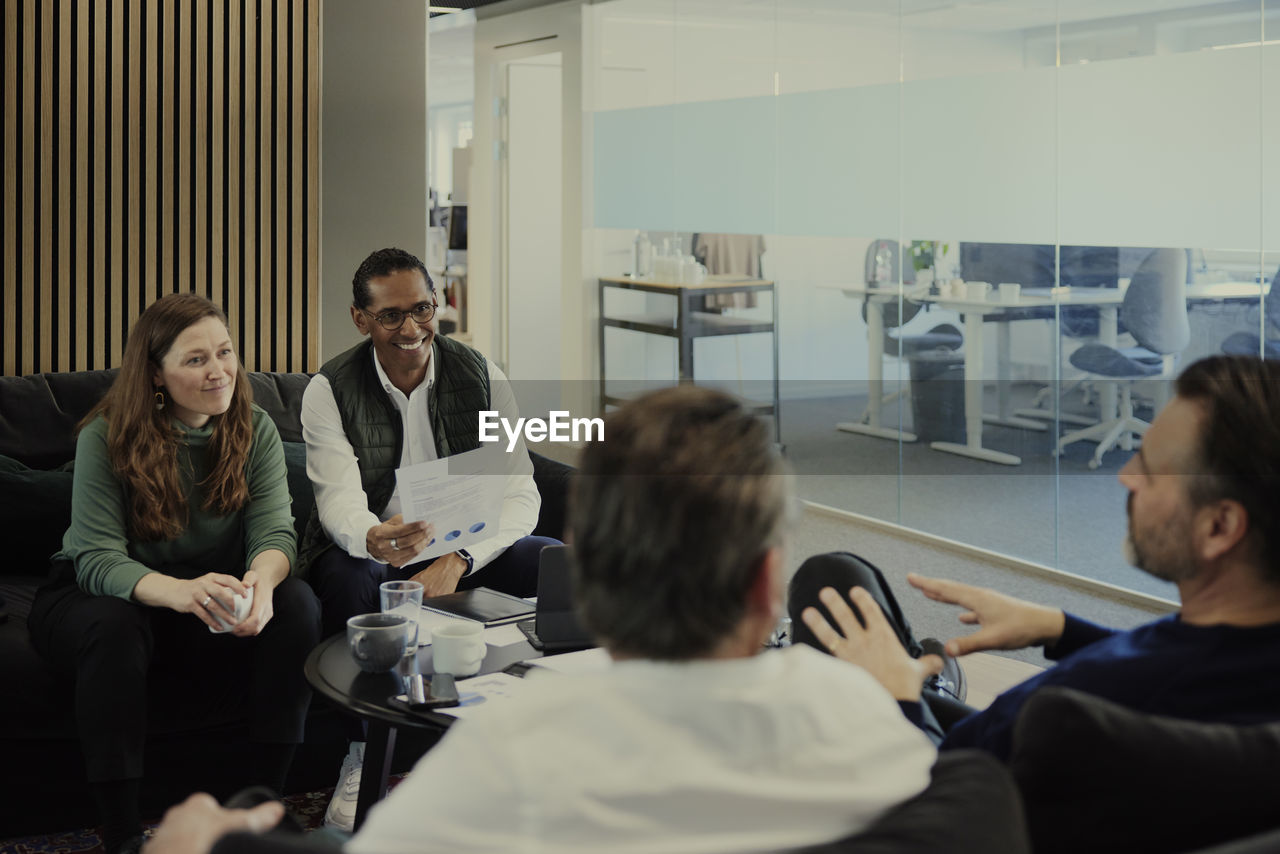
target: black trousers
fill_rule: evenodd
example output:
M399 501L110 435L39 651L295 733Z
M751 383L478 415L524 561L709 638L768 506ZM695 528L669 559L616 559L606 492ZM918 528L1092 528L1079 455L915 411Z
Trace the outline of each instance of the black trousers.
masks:
M834 552L812 556L804 562L793 577L789 587L788 612L792 620L793 640L830 654L800 618L804 608L813 606L834 624L829 611L817 597L823 587L833 587L861 620L859 609L849 600L848 591L855 586L864 588L879 605L903 646L912 657L919 657L923 650L884 575L877 567L851 553ZM949 727L976 710L971 707L926 687L922 692L926 733L937 743Z
M320 639L320 606L305 582L291 576L273 591L273 617L259 635L248 639L213 633L195 616L142 605L116 597L87 595L74 582L49 584L37 591L28 621L33 644L43 657L74 684L75 714L90 783L135 779L143 776L143 753L150 715L215 722L234 710L249 709L251 741L264 744L301 744L311 693L303 674L304 660Z
M346 631L346 622L352 616L381 611L379 586L383 581L405 580L427 567L429 560L398 568L369 559L352 557L340 548L331 547L315 560L308 571L308 580L320 599L323 616L323 638ZM460 580L458 590L467 590L481 586L522 597L536 596L540 552L547 545L560 545L560 541L548 537L528 536L518 540L486 566Z

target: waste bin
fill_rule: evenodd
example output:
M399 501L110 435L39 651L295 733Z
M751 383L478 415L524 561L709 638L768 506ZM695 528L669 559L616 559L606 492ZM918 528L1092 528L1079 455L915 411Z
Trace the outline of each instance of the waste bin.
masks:
M940 441L962 443L966 442L965 411L964 356L957 350L941 349L922 352L911 356L909 362L911 400L913 424L912 430L921 442Z

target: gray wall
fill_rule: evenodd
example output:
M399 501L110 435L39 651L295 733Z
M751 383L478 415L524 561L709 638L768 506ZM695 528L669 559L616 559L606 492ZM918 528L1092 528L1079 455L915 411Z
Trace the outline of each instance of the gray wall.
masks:
M427 4L418 0L324 0L321 45L322 90L321 243L321 356L325 360L360 340L349 315L351 278L360 261L373 249L395 245L421 256L425 253L427 226Z

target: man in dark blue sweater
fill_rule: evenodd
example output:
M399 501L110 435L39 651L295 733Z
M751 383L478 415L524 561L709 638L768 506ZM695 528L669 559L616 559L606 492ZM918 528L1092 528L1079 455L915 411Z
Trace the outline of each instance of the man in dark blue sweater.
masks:
M974 712L947 726L941 748L979 747L1007 760L1016 717L1029 696L1047 684L1071 687L1146 712L1193 720L1245 723L1280 720L1280 684L1274 677L1280 644L1280 364L1255 358L1218 356L1192 364L1177 380L1176 396L1157 417L1118 478L1129 491L1127 552L1134 566L1177 585L1182 607L1177 613L1128 631L1106 629L1069 614L969 585L911 575L907 580L930 599L963 606L961 621L981 628L945 644L949 655L1042 645L1057 665L1001 694L986 711ZM870 603L864 590L848 601L828 585L817 596L835 626L817 608L792 602L818 641L837 657L869 667L873 675L913 664L904 648L873 649L849 603ZM887 587L871 591L892 622L898 610ZM919 723L933 718L923 708L906 703L904 712ZM810 590L820 587L810 578L801 580Z

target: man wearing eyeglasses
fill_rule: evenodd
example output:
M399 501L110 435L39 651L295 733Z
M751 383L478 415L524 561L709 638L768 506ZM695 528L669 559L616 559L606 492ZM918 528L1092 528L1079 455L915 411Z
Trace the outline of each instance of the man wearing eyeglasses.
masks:
M378 587L383 580L411 579L422 582L427 597L483 585L519 596L535 595L540 548L558 541L529 535L536 523L541 501L532 477L533 467L522 437L508 455L508 477L498 533L479 544L429 561L418 557L436 535L429 522L404 523L395 483L395 469L479 448L479 411L496 410L514 423L518 409L507 378L495 364L468 346L437 335L437 294L422 261L404 250L389 248L373 252L354 273L351 317L366 340L328 361L309 384L303 397L301 419L307 450L307 472L315 491L316 507L304 533L299 562L321 600L325 635L344 631L348 616L380 610Z

